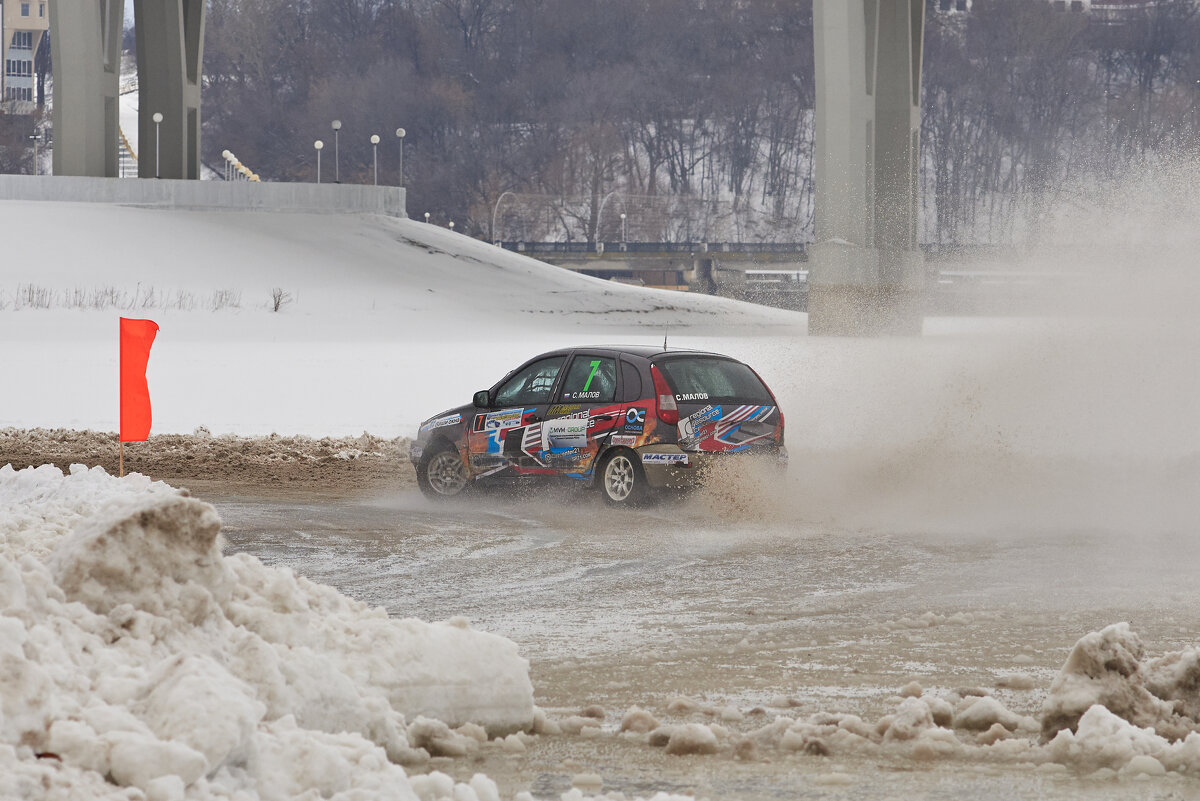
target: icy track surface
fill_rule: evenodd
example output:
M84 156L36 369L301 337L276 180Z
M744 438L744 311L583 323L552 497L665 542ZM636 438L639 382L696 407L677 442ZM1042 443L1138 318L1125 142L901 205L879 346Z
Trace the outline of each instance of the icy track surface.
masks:
M573 785L636 796L662 791L715 799L824 798L1192 798L1200 796L1200 736L1196 733L1200 590L1193 579L1198 549L1190 532L1158 529L1131 537L1103 527L972 530L923 535L849 529L828 521L791 522L736 485L704 492L687 502L616 515L591 497L563 492L512 501L490 495L453 507L432 506L413 493L367 503L277 505L232 498L218 501L232 545L272 564L293 565L397 616L441 617L453 611L517 642L530 661L537 700L550 722L520 753L487 751L437 767L462 782L479 770L497 781L503 797L526 791L553 799Z
M135 474L120 479L76 465L67 476L52 466L18 471L0 467L0 798L249 799L262 798L417 799L400 763L419 764L430 758L425 748L458 727L486 739L531 727L534 711L527 664L510 640L473 630L461 617L442 624L395 618L281 567L266 567L250 554L221 555L220 518L211 506ZM495 786L482 779L451 791L459 801L495 800Z

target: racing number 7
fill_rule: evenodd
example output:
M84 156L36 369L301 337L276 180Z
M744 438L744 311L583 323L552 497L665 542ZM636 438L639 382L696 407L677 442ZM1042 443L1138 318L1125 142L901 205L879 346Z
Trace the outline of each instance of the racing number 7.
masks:
M591 370L583 391L587 393L601 363L601 360L593 360L591 363Z

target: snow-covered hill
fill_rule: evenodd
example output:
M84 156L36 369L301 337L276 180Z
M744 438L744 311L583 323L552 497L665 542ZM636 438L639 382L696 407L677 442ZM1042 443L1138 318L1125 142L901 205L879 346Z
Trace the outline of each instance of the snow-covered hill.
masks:
M117 317L151 317L162 326L149 365L156 432L189 432L199 425L242 433L405 433L424 417L458 402L540 350L589 341L661 342L664 334L717 337L804 332L805 315L710 297L632 287L581 276L424 223L369 215L256 213L122 207L116 205L0 202L10 237L0 269L0 340L9 398L0 408L0 425L116 429Z

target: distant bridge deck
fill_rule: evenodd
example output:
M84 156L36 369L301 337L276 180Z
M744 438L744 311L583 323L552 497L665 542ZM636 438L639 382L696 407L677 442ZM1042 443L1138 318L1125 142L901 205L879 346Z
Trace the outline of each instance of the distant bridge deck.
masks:
M501 241L494 244L582 274L644 286L716 294L784 308L807 309L808 288L808 243L598 242L533 242ZM1083 276L1070 272L1017 269L1007 266L1018 261L1012 248L990 245L924 245L928 278L927 313L1016 313L1042 306L1041 295L1082 283Z

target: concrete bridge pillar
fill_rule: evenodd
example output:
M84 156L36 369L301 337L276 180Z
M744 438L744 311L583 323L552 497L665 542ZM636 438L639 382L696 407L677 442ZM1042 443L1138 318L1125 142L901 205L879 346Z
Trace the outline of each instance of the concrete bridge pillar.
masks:
M118 96L124 0L56 0L49 4L54 82L54 100L52 116L54 131L53 170L56 175L115 177L118 173Z
M809 250L809 332L820 335L920 334L925 277L923 260L917 245L917 174L919 154L921 60L923 47L924 0L814 0L816 91L816 243Z
M200 87L205 9L205 0L134 0L138 58L139 96L139 178L154 178L157 161L159 177L198 180L200 163ZM164 114L158 133L152 117L155 112Z
M54 174L70 176L118 177L118 96L124 0L57 0L49 5L54 81ZM137 33L139 89L139 178L154 178L157 174L164 178L198 178L200 161L200 92L205 0L133 0ZM155 112L164 115L158 128L152 118Z

